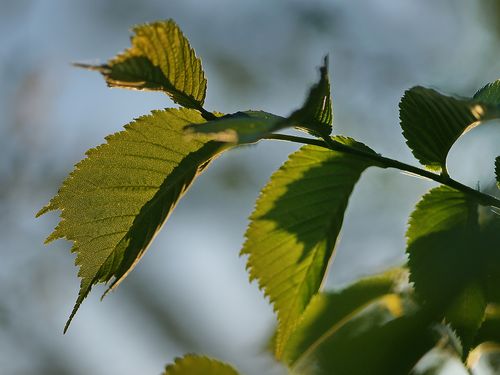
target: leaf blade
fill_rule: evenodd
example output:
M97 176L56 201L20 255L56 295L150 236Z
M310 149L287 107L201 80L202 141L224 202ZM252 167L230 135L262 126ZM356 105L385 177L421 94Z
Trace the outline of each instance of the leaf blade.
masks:
M416 292L424 304L446 318L457 331L462 341L465 356L467 354L473 339L484 318L487 300L483 285L484 273L484 264L487 253L483 247L478 218L478 204L473 198L452 188L442 185L429 191L419 202L410 217L407 235L407 252L409 256L410 281L414 283Z
M279 170L275 172L257 200L256 207L250 218L250 224L245 235L246 239L241 254L248 255L247 267L250 271L250 280L258 279L261 287L274 305L279 320L275 352L276 356L280 358L283 348L299 317L313 296L318 290L323 279L341 227L344 213L350 194L362 172L372 164L366 160L314 146L305 146L291 156ZM334 140L367 150L367 147L348 138L336 137Z
M176 358L173 364L167 365L162 375L238 375L238 372L233 367L226 363L203 356L189 354L180 358Z
M282 117L262 111L246 111L244 112L237 112L233 114L224 116L216 120L210 121L200 124L191 124L186 126L185 129L188 134L194 133L199 134L204 134L209 136L216 141L229 143L236 145L254 143L266 136L279 129L279 124L283 119Z
M62 185L58 193L36 216L52 210L61 210L61 220L51 235L47 238L47 242L60 238L65 238L73 242L72 252L78 254L75 263L80 267L78 275L82 280L79 294L75 306L65 327L65 332L78 309L94 284L113 280L110 289L116 287L141 258L149 245L179 200L195 178L212 158L225 148L219 143L201 137L188 143L184 142L182 128L188 123L203 120L197 111L185 109L169 109L144 116L125 126L125 130L107 137L107 142L87 152L87 157L80 162Z
M109 86L131 89L142 90L162 91L169 95L173 101L187 108L201 110L205 99L207 83L201 64L201 60L197 57L183 33L173 20L168 20L139 25L133 28L134 34L131 38L131 47L103 65L94 66L81 64L76 65L86 68L99 71L104 77Z
M306 350L293 364L294 373L309 374L335 374L344 375L370 373L377 374L407 374L424 354L434 346L435 340L430 329L430 319L426 314L414 306L406 308L405 297L391 290L391 285L382 285L386 290L380 289L378 298L376 293L366 301L367 306L359 306L359 311L355 311L338 322L332 315L342 308L334 294L322 293L315 296L294 333L299 340L307 339L307 335L301 336L307 330L317 325L328 329L321 338Z
M389 296L393 294L407 276L407 272L403 269L394 269L381 274L366 277L361 279L341 290L327 293L320 293L314 296L306 310L298 326L291 336L284 350L283 358L289 366L294 367L301 359L311 355L314 351L345 325L369 306L379 302L383 303L384 298L390 300ZM391 309L397 311L400 307L396 306Z
M498 117L499 113L496 107L474 99L458 98L444 95L432 89L417 86L406 91L399 104L400 114L400 124L407 144L416 158L429 169L446 173L446 157L453 144L462 134L483 121Z
M500 156L497 156L495 162L495 170L497 186L500 190Z
M291 114L284 122L285 126L295 125L296 127L313 135L321 137L325 136L329 136L332 130L333 114L332 103L330 91L330 86L328 74L328 67L329 61L328 56L325 56L323 64L320 68L320 80L313 86L312 86L302 107Z
M487 104L500 105L500 80L497 80L489 83L479 90L474 94L473 98Z

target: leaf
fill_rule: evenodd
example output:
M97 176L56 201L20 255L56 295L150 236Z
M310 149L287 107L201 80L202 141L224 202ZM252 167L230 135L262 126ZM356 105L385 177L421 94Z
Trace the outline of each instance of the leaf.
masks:
M500 344L500 305L496 304L490 304L486 310L485 318L483 323L480 328L475 339L475 346L478 346L486 342L491 342Z
M482 88L475 94L473 98L484 103L496 105L500 105L500 80L495 81L488 84Z
M135 266L166 219L193 180L206 166L209 161L223 149L222 145L202 137L185 142L182 129L187 123L203 121L198 111L183 109L168 109L163 111L154 111L151 115L142 117L125 126L125 130L107 137L107 143L87 151L87 158L78 163L75 169L63 183L57 195L36 216L52 210L61 210L61 220L51 235L47 238L47 242L60 238L65 238L73 242L72 252L77 254L76 263L80 268L78 275L82 280L79 294L75 306L65 328L65 332L79 307L95 283L113 281L108 290L117 286Z
M355 184L364 170L371 165L368 160L315 146L304 146L298 151L292 154L289 159L279 170L274 173L266 187L262 191L250 220L251 221L246 233L246 241L241 252L242 255L249 255L247 266L251 279L258 279L259 284L273 304L278 316L278 328L276 342L275 355L280 358L285 344L297 321L312 297L318 290L324 277L336 243L349 197ZM349 138L335 136L334 140L356 148L373 151L367 147Z
M286 344L283 354L283 359L292 368L300 358L306 358L311 355L334 335L346 324L372 305L378 303L387 306L396 315L400 315L401 308L399 299L394 294L408 275L404 269L394 269L382 274L366 277L343 289L332 293L321 293L314 296L306 310L298 326Z
M174 363L168 365L162 375L238 375L238 373L232 366L214 359L203 356L188 354L181 358L176 358Z
M414 282L416 293L431 309L441 309L443 314L457 331L464 347L464 355L466 355L472 340L483 319L486 304L482 281L484 274L484 258L486 254L482 242L478 220L478 206L475 200L463 193L446 186L441 186L433 189L422 198L411 215L407 235L408 240L407 249L409 256L410 281Z
M302 374L333 374L340 375L363 374L407 374L421 358L426 353L434 346L437 340L436 335L430 327L431 320L429 316L420 311L409 311L404 314L404 300L396 294L390 293L375 300L361 311L352 316L348 316L337 323L330 315L335 314L334 303L340 301L333 301L334 295L322 294L315 296L305 313L292 339L305 338L309 335L308 330L315 329L319 330L320 324L327 323L322 327L327 330L319 342L312 346L298 358L293 367L293 373ZM342 305L336 303L337 308L341 309ZM332 325L327 325L330 320Z
M246 111L224 116L219 119L201 124L191 124L186 126L185 130L189 133L205 134L210 136L215 140L235 144L246 144L256 142L279 128L279 121L284 118L262 111Z
M462 134L478 124L478 122L499 117L499 112L495 107L477 100L457 98L444 95L432 89L417 86L406 91L399 105L400 109L400 122L406 142L417 159L428 168L435 171L441 171L446 175L446 161L447 155L453 144Z
M237 144L254 143L275 131L289 127L295 126L315 136L327 136L331 133L333 116L328 75L328 58L325 57L323 66L320 67L320 81L312 87L302 108L293 112L287 119L261 111L238 112L232 115L228 115L200 126L196 124L187 126L186 130L199 133L210 134L215 140Z
M173 20L169 20L140 25L133 28L134 34L131 38L131 47L109 61L104 65L91 66L77 63L77 66L99 71L104 77L109 86L131 89L143 90L162 91L169 95L173 101L185 107L202 110L206 92L207 83L200 60L179 28Z
M320 68L320 81L312 87L304 104L301 108L293 112L284 122L288 126L292 124L303 130L316 136L329 136L332 130L333 113L329 79L328 74L328 56L325 56L323 64Z
M495 161L495 170L497 185L500 190L500 156L497 156L496 160Z

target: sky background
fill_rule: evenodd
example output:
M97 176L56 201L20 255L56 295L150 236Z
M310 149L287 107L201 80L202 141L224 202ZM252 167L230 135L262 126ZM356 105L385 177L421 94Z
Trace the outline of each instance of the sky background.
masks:
M78 313L67 335L61 333L80 287L68 242L60 241L45 247L42 242L59 219L56 213L35 220L34 215L56 192L60 183L88 149L101 143L106 135L120 130L125 123L154 109L175 106L164 94L108 89L99 74L71 67L70 62L101 63L128 46L131 25L171 17L178 23L201 58L208 81L206 108L227 113L255 108L285 116L302 104L310 85L316 81L323 56L329 53L334 113L334 133L355 137L384 155L416 164L402 137L398 121L398 103L405 90L418 84L460 95L469 95L500 76L498 8L496 1L441 0L277 1L181 0L98 0L76 1L48 0L0 0L0 355L0 374L158 374L166 363L189 351L215 356L235 364L245 374L280 374L284 372L263 350L275 323L274 312L255 284L248 282L244 259L238 256L247 222L257 195L271 174L297 146L291 144L264 142L225 153L202 175L179 205L140 263L116 292L99 302L103 288L96 287ZM393 170L368 170L356 187L347 210L341 239L325 288L333 288L403 262L407 217L422 193L435 185L428 181L405 176ZM493 182L493 159L498 153L500 134L497 122L488 123L464 135L450 152L448 171L469 186L485 188Z

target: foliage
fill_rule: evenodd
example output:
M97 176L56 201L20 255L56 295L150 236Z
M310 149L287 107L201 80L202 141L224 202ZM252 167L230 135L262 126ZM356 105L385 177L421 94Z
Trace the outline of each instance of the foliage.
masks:
M100 71L109 85L123 88L162 91L184 108L155 111L128 124L123 131L107 137L105 143L91 150L63 183L58 193L37 215L53 210L61 210L61 220L46 242L63 237L72 241L82 287L64 330L95 283L111 283L108 290L117 286L135 266L179 200L197 176L221 153L243 144L254 143L264 139L296 142L303 144L272 176L262 191L252 214L241 254L247 257L250 279L256 279L276 311L278 322L271 346L275 357L297 374L393 374L418 373L418 363L435 348L447 348L446 356L460 358L466 366L472 366L486 345L500 347L499 311L500 255L498 245L500 237L499 199L464 185L450 177L446 169L447 154L457 139L480 122L498 118L500 114L500 81L491 82L470 98L456 98L419 86L407 90L400 102L400 123L408 145L415 156L427 170L385 157L351 138L339 135L331 136L333 115L328 74L328 57L323 60L318 81L310 90L303 105L286 118L262 111L251 111L223 114L203 109L206 81L201 62L176 24L171 19L135 27L130 48L103 65L82 67ZM322 286L335 250L350 196L363 171L369 167L394 168L429 178L440 184L424 195L410 216L407 237L408 262L399 268L361 279L341 290L324 291ZM163 374L237 374L231 366L202 356L188 355L168 366ZM279 134L279 130L290 127L305 132L309 137ZM495 159L496 184L500 189L500 156Z

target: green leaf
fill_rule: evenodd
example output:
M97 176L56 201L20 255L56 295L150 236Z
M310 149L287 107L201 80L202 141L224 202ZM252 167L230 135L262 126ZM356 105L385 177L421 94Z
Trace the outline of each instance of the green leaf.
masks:
M473 98L484 103L496 105L500 105L500 80L495 81L488 84L482 88L475 94Z
M169 95L173 101L185 107L201 110L204 102L207 83L200 60L190 46L188 41L174 21L168 20L135 26L133 30L134 34L131 38L131 47L109 61L104 65L93 66L78 64L76 65L101 72L109 86L131 89L144 90L162 91Z
M328 58L325 57L323 66L320 67L320 81L312 87L304 104L300 109L295 111L286 119L272 114L261 111L256 111L238 112L234 114L225 116L221 118L200 126L196 124L190 125L185 130L199 133L210 134L215 140L237 144L254 143L275 131L289 127L294 126L311 134L319 137L327 136L331 133L333 116L328 75Z
M333 113L329 79L328 74L328 56L325 56L323 64L320 68L320 81L312 87L305 102L301 108L293 112L284 122L289 126L294 125L303 130L316 136L329 136L332 130Z
M245 144L257 142L264 137L279 129L279 123L284 118L262 111L246 111L224 116L219 119L201 124L190 124L185 128L188 133L197 133L209 135L215 140L235 144Z
M500 190L500 156L497 156L496 160L495 161L495 169L497 185Z
M232 366L214 359L203 356L188 354L181 358L176 358L174 363L168 365L162 375L238 375L238 373Z
M403 316L405 300L393 292L375 300L361 311L338 322L330 316L336 313L335 306L340 310L343 306L334 300L335 294L318 295L312 300L303 317L292 339L306 339L310 334L308 330L318 330L321 325L327 330L318 342L311 346L298 358L292 369L296 374L333 374L340 375L363 374L407 374L421 358L426 353L436 344L436 335L430 327L430 318L425 314L419 311L408 311ZM328 326L329 321L333 324Z
M447 155L453 144L462 134L478 124L478 122L499 117L499 112L495 107L477 100L457 98L444 95L432 89L417 86L405 92L400 104L400 121L404 136L415 157L430 170L441 171L446 174L446 161Z
M168 109L163 111L154 111L151 115L142 117L125 126L125 130L107 137L107 143L87 151L87 158L78 163L75 169L63 183L57 195L36 216L52 210L61 210L61 220L51 235L47 238L47 242L60 238L65 238L73 242L72 252L77 254L76 263L80 268L81 288L74 308L66 325L65 331L80 305L95 284L113 279L110 290L123 280L144 254L149 244L192 181L206 166L209 161L224 148L220 143L208 141L206 137L197 137L186 144L182 129L188 123L204 121L196 110L182 109Z
M315 146L305 146L291 155L289 159L279 170L274 173L266 187L262 191L250 220L245 242L241 254L249 255L247 267L250 271L250 279L258 279L259 284L274 305L278 315L278 326L275 353L279 359L285 344L297 321L312 297L318 290L324 277L336 243L349 197L355 184L364 170L371 165L369 161L353 156ZM335 137L334 140L350 146L372 152L368 147L346 137Z
M495 343L500 344L500 305L496 304L492 304L487 307L484 321L479 330L475 339L475 346L478 346L486 342L491 342Z
M407 278L407 271L403 269L394 269L384 273L364 278L339 291L330 293L321 293L314 296L306 310L298 326L286 344L283 354L283 359L292 368L300 358L306 358L311 355L334 335L346 324L370 306L376 303L386 305L394 315L400 315L401 306L399 297L393 294Z
M464 347L464 355L466 355L472 340L483 319L486 305L486 298L482 284L484 273L484 259L485 253L478 221L478 206L475 200L463 193L446 186L440 186L427 193L417 205L410 218L407 234L408 241L407 250L409 257L410 281L414 282L417 295L432 309L441 309L443 314L457 331Z

